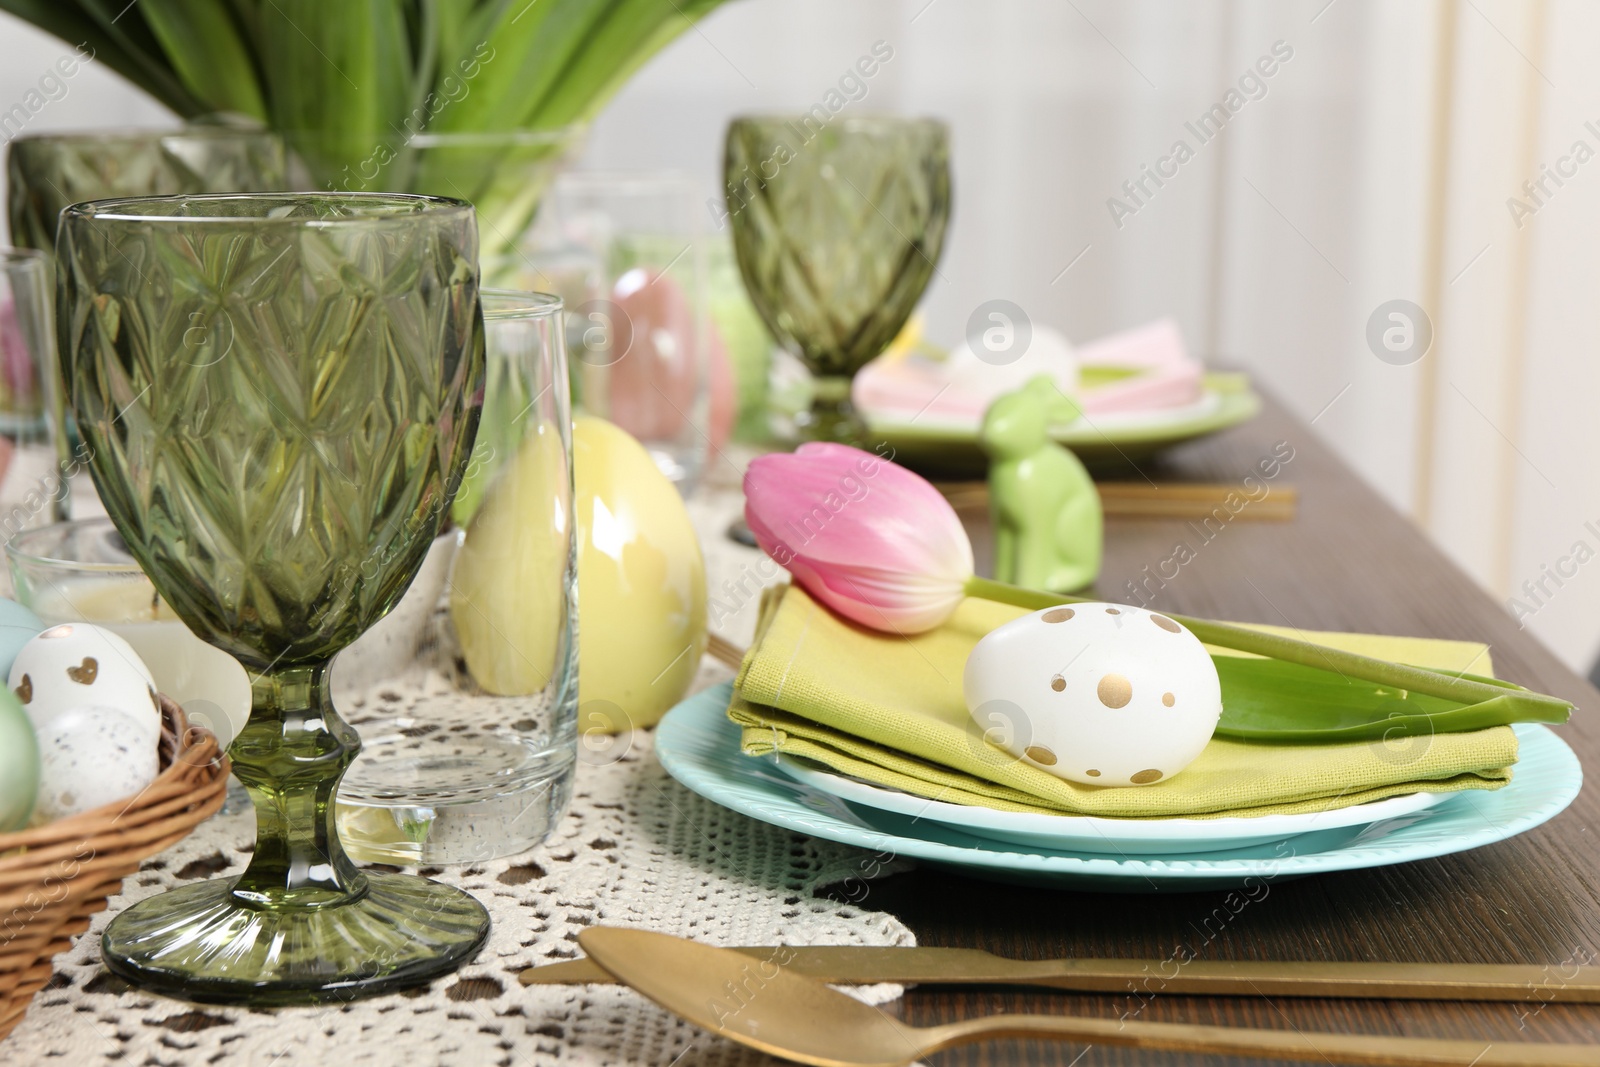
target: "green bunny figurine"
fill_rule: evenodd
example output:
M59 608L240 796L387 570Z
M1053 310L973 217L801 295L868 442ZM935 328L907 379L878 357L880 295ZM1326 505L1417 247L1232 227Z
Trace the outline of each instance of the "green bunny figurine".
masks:
M995 578L1017 585L1062 593L1083 589L1096 579L1101 565L1104 533L1103 513L1097 489L1084 466L1070 451L1053 441L1048 432L1050 425L1074 420L1080 412L1076 404L1059 391L1049 376L1039 376L1017 391L999 397L986 409L979 440L989 456L990 509L995 541Z

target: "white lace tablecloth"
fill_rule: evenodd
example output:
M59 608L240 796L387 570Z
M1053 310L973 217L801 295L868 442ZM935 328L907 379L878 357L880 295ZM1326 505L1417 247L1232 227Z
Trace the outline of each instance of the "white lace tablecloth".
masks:
M594 923L645 927L721 944L913 944L911 932L890 916L820 897L820 888L879 870L867 853L766 826L703 800L670 780L654 757L652 732L639 730L616 762L580 765L571 810L547 843L518 857L427 873L472 892L489 909L494 925L486 948L474 963L424 989L333 1006L268 1010L194 1005L134 990L108 974L98 960L106 913L55 964L56 973L18 1028L0 1046L0 1064L61 1063L71 1067L228 1064L273 1067L433 1064L475 1067L539 1064L711 1064L771 1061L690 1027L621 987L522 987L516 975L530 965L576 957L578 931ZM691 506L709 558L713 629L741 645L749 638L763 556L728 543L721 532L738 512L738 497L725 474ZM254 819L245 813L214 818L127 881L108 912L190 880L237 874L247 861ZM708 662L696 684L721 682L730 672ZM897 995L895 986L861 991L876 1001Z

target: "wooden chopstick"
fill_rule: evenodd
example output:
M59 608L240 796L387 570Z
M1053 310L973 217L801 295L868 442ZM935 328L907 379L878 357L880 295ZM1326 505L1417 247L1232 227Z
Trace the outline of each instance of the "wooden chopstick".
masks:
M708 638L707 654L711 655L716 660L736 670L741 666L746 650L730 642L716 634L710 634Z
M1294 485L1273 483L1264 496L1256 486L1256 500L1245 486L1222 483L1156 483L1119 481L1096 483L1105 517L1202 519L1214 516L1220 508L1230 521L1241 519L1253 521L1292 521L1297 514L1298 494ZM934 483L957 510L974 510L987 508L989 501L988 486L982 482Z

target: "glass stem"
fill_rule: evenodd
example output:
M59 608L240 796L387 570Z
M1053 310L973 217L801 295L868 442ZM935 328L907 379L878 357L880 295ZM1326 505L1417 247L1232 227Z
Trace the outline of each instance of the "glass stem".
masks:
M361 749L360 737L334 710L327 688L328 667L328 663L266 670L253 677L251 718L229 749L235 773L248 790L256 811L257 838L252 860L231 891L237 902L254 907L316 907L346 903L365 895L366 879L346 856L337 834L335 798L338 782Z
M868 433L867 427L854 406L851 398L852 378L842 375L822 375L813 378L813 394L810 408L801 418L802 437L810 441L826 441L860 446L864 444Z

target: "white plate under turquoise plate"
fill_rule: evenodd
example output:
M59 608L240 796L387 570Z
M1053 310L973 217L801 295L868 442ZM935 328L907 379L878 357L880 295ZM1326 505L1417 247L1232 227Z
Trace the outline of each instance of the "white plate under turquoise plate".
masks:
M743 756L738 749L739 729L724 715L730 689L725 685L699 693L672 709L657 728L656 755L671 775L693 791L727 807L772 824L881 853L957 868L974 877L1088 890L1139 891L1187 891L1241 885L1246 882L1389 865L1459 852L1500 841L1542 824L1567 807L1582 786L1582 772L1574 753L1549 728L1519 724L1520 758L1511 784L1495 792L1471 791L1454 794L1434 806L1367 825L1318 830L1285 839L1222 851L1140 855L1106 855L1006 844L904 814L855 805L791 778L770 761Z
M1447 800L1450 794L1414 793L1365 804L1301 814L1209 819L1170 818L1133 819L1023 813L934 801L836 774L810 761L779 756L775 765L803 784L858 805L934 822L1006 845L1079 853L1094 853L1118 856L1206 853L1235 849L1318 831L1360 826L1407 816Z

